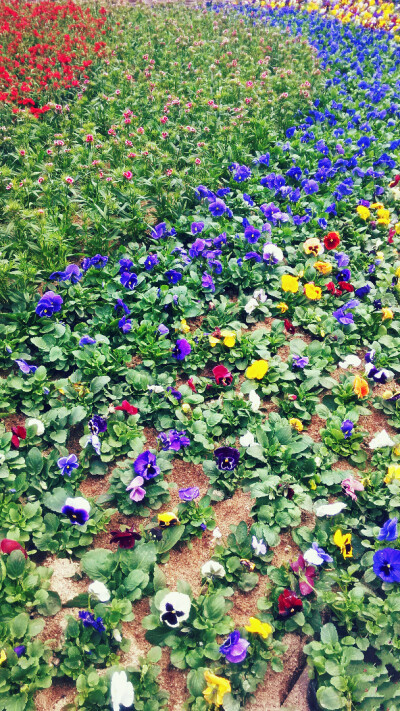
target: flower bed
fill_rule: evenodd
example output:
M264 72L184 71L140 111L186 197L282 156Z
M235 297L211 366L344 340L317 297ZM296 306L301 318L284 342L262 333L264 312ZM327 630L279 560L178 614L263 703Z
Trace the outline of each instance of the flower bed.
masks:
M216 4L195 19L206 27L241 27L240 43L251 32L301 37L302 46L323 73L325 90L252 145L251 121L240 129L254 152L251 159L223 157L208 181L196 182L186 204L190 175L175 184L177 213L165 206L165 215L139 234L124 235L124 214L112 213L119 233L114 252L89 250L89 233L84 259L49 267L38 294L12 293L1 321L1 365L8 373L0 382L0 408L6 420L0 437L2 586L3 590L0 702L6 711L31 710L34 691L48 688L55 675L73 690L70 709L135 708L150 711L166 708L239 711L262 686L285 672L287 646L298 635L311 671L310 708L373 711L397 711L400 664L397 635L400 571L398 535L400 464L399 374L400 370L398 216L398 46L391 33L343 24L321 12L301 12L291 7ZM65 209L89 188L90 176L69 171L50 193ZM51 583L51 572L40 564L48 556L74 561L73 594ZM132 202L143 173L121 169L120 182ZM82 151L91 154L97 128L84 122L78 124ZM42 629L53 614L64 619L52 646ZM94 92L75 104L82 110L101 112ZM18 116L14 135L26 142L26 117ZM127 94L106 105L111 117L119 102L126 106ZM173 686L187 683L184 701ZM48 131L47 116L34 129Z

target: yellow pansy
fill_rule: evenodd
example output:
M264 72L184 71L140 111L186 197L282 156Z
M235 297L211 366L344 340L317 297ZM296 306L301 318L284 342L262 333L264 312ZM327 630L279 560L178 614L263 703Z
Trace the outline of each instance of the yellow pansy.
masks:
M373 203L369 206L373 209L377 209L384 208L384 205L382 203L378 202L379 203Z
M311 490L315 490L317 489L317 485L314 479L311 479L309 483L309 485Z
M361 219L366 220L370 217L370 213L371 214L369 209L362 205L358 205L356 209L358 214Z
M377 259L381 261L384 261L385 257L383 252L379 251L376 254Z
M295 429L299 432L302 432L303 428L303 425L301 421L297 418L292 418L289 421L290 426Z
M382 394L381 396L384 400L388 400L389 399L393 396L393 391L389 390L385 390Z
M332 271L332 266L329 262L319 261L314 264L314 268L320 273L324 275L329 275Z
M220 339L217 338L213 336L209 336L209 345L210 343L211 347L215 347L219 342L220 344Z
M397 445L393 448L393 452L395 456L400 456L400 446L399 444Z
M288 306L285 302L279 302L277 305L277 307L280 311L282 314L286 312L287 311L289 307ZM400 271L400 266L399 268L399 273Z
M320 299L322 295L322 291L320 287L317 286L312 282L305 284L304 288L305 296L311 300L318 300Z
M190 330L190 328L185 319L181 319L180 325L182 333L188 333Z
M0 651L0 665L1 665L7 660L7 656L5 651L6 650L2 649Z
M395 230L396 234L400 234L400 222L399 222L395 224Z
M391 309L387 307L383 307L382 310L382 320L388 320L393 319L394 315L392 310Z
M246 370L246 377L250 379L255 379L260 380L264 377L268 370L269 366L268 362L262 359L253 362Z
M306 254L313 254L314 256L318 256L325 250L319 239L314 237L315 238L309 238L305 241L303 245L303 249Z
M235 345L236 341L236 332L225 329L221 330L221 332L223 339L223 344L227 347L231 348Z
M298 278L291 275L284 274L281 278L281 284L283 291L293 293L297 293L299 288L299 282Z
M204 698L210 705L214 705L218 707L222 706L224 695L231 691L231 685L228 679L214 675L210 670L204 670L204 676L207 686L203 693Z
M351 542L351 538L352 534L348 533L343 535L340 529L335 532L333 540L335 544L339 547L344 558L353 557L353 554Z
M378 218L385 220L391 219L390 218L390 211L382 207L377 210L377 214Z
M267 638L272 632L272 627L267 623L262 623L259 619L254 617L249 617L249 625L245 626L245 629L249 632L253 634L259 634L263 639L267 639Z
M353 382L353 391L359 399L366 397L369 393L369 386L366 380L360 376L356 375Z
M179 521L177 517L174 513L170 512L164 512L166 513L158 514L157 516L158 522L161 527L164 528L177 525L179 524Z
M182 403L181 408L184 413L187 414L191 412L191 406L187 403Z
M384 483L389 484L393 482L395 480L400 481L400 465L396 465L392 464L388 468L387 474L384 479Z

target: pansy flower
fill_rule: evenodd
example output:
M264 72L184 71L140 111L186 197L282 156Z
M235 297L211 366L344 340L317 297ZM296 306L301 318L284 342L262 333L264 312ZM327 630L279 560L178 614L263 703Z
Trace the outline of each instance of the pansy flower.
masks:
M161 470L157 465L156 455L148 450L139 455L136 459L133 465L133 469L137 475L142 477L146 480L149 480L159 475Z
M40 317L44 317L49 318L55 313L59 312L63 303L63 300L61 296L51 291L44 294L40 299L37 305L35 310L36 314Z
M386 548L381 550L376 551L373 557L373 572L385 582L388 583L400 583L400 550L390 548Z
M220 653L224 655L227 661L231 663L241 663L246 657L248 648L251 644L245 639L240 637L239 631L233 631L219 648Z
M91 433L97 435L100 433L104 433L107 429L107 423L106 419L98 415L93 415L91 419L89 420L88 425L89 429Z
M249 620L249 624L245 626L246 631L252 634L256 634L260 635L263 639L267 639L272 632L272 628L270 624L261 622L258 618L250 617Z
M68 497L61 509L61 513L65 515L73 525L84 525L89 519L91 506L89 502L82 497Z
M160 604L160 620L169 627L174 628L178 627L189 618L191 607L191 601L189 596L183 593L175 592L170 592L162 600Z
M239 452L236 448L225 446L216 449L214 453L217 463L217 467L222 471L231 471L235 469L238 464L240 456Z
M398 517L393 518L389 519L385 522L381 528L377 537L377 540L389 541L391 542L397 540L398 536Z
M137 532L133 528L122 531L111 531L111 536L110 543L118 543L118 547L124 549L132 549L135 545L136 541L141 540L142 536Z
M232 384L233 378L232 374L224 365L218 365L213 368L213 374L217 385L228 386Z
M209 670L204 670L204 678L208 686L204 689L203 694L204 698L210 706L219 708L223 703L224 696L232 691L230 681L222 677L218 677Z
M172 512L166 512L157 515L158 524L162 528L167 528L179 525L179 520L176 515Z
M269 365L267 361L263 359L255 361L247 368L246 373L246 378L253 379L262 380L268 371Z
M103 619L100 617L95 618L94 614L88 611L79 611L79 617L83 624L84 628L90 628L90 627L99 632L103 632L106 629L103 622Z
M344 558L353 557L353 552L351 543L352 535L351 533L342 534L342 531L339 529L335 532L333 540L335 544L339 547Z
M304 556L300 554L297 560L289 564L294 573L298 574L300 578L299 585L300 593L304 596L311 594L314 590L314 579L316 575L316 571L315 567L305 560Z
M278 612L281 617L288 617L293 615L302 610L303 606L302 600L291 590L286 589L278 596Z
M191 346L186 339L178 339L172 352L172 357L179 361L183 361L191 352Z
M78 460L76 454L71 454L66 457L62 457L58 459L57 464L60 469L63 476L68 475L66 476L71 476L72 471L80 466L79 465Z
M188 487L183 489L179 489L178 493L181 501L187 501L185 502L192 501L200 496L200 492L198 487Z
M146 492L142 485L144 484L144 478L141 476L136 476L130 483L126 488L126 491L130 491L129 498L135 502L139 502L143 500L146 494Z
M295 277L291 275L285 274L281 278L281 286L283 291L292 293L294 294L298 292L299 288L299 281L298 277Z
M135 415L138 413L138 409L134 406L130 404L127 400L123 400L121 405L115 407L114 409L117 411L121 411L125 412L130 415Z
M13 447L18 448L19 448L21 438L23 440L27 439L26 438L27 434L25 427L24 427L20 425L16 425L18 426L13 426L11 429L12 434L11 443Z
M326 249L329 250L335 249L339 246L340 242L340 238L338 233L336 232L329 232L324 238L324 244Z
M305 284L304 287L304 292L307 298L311 301L319 301L322 295L322 290L320 286L316 286L312 280L309 284Z
M21 551L26 559L29 557L26 551L19 542L12 539L5 538L0 541L0 548L1 552L8 555L14 551L17 550Z

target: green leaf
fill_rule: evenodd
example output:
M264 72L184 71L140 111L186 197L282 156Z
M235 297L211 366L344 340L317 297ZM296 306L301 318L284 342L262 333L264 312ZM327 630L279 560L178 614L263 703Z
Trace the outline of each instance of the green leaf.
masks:
M161 648L158 646L153 646L149 651L146 658L147 661L153 664L155 664L159 662L161 658L162 652Z
M43 496L42 500L44 505L53 512L60 513L65 503L66 497L67 499L69 495L66 490L60 487L56 487L52 493L47 493Z
M24 554L19 550L14 550L8 555L6 564L7 572L8 576L13 579L16 579L22 575L25 569L26 565L26 560Z
M90 387L90 391L94 394L95 394L101 391L110 381L110 377L108 376L99 376L95 378L91 381Z
M225 602L224 598L220 595L216 594L212 594L205 600L203 609L205 618L213 622L219 621L224 615L225 611Z
M73 426L77 424L86 418L87 412L86 407L85 409L82 405L78 405L78 406L73 407L69 415L69 423L72 427Z
M318 702L322 708L331 711L335 711L336 709L340 709L346 706L346 698L340 695L337 691L330 687L320 687L317 692L317 698Z
M51 591L47 591L47 598L44 603L37 606L37 609L39 613L45 616L52 616L56 614L61 608L61 600L57 592Z
M29 474L39 475L42 470L43 466L43 457L40 451L36 446L30 449L26 458L26 466Z
M201 697L203 691L206 687L206 682L204 676L205 667L200 667L200 668L191 670L188 675L187 680L187 687L191 695L195 697Z
M106 582L117 565L115 554L113 551L105 549L98 548L89 551L84 554L81 560L81 566L83 571L93 580L98 580L102 582Z
M164 553L168 551L175 546L175 545L180 539L184 533L185 529L184 525L181 525L168 528L163 532L163 536L162 540L158 544L158 553Z
M231 693L225 693L223 699L223 707L224 711L240 711L240 701L234 698Z
M325 644L334 644L338 642L338 636L337 631L335 627L332 623L326 623L321 629L321 641Z
M88 607L89 597L88 593L80 593L65 604L64 607L71 608L77 607L82 608L86 608Z
M21 613L13 618L10 623L10 628L11 634L15 637L19 639L23 638L27 630L29 622L29 615L26 613Z

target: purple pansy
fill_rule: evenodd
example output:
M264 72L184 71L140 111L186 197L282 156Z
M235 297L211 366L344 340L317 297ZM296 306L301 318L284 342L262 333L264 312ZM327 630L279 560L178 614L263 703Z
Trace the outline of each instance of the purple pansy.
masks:
M228 662L233 663L241 663L245 658L247 654L247 650L250 644L246 639L240 637L240 631L234 630L220 647L219 650L225 657Z

